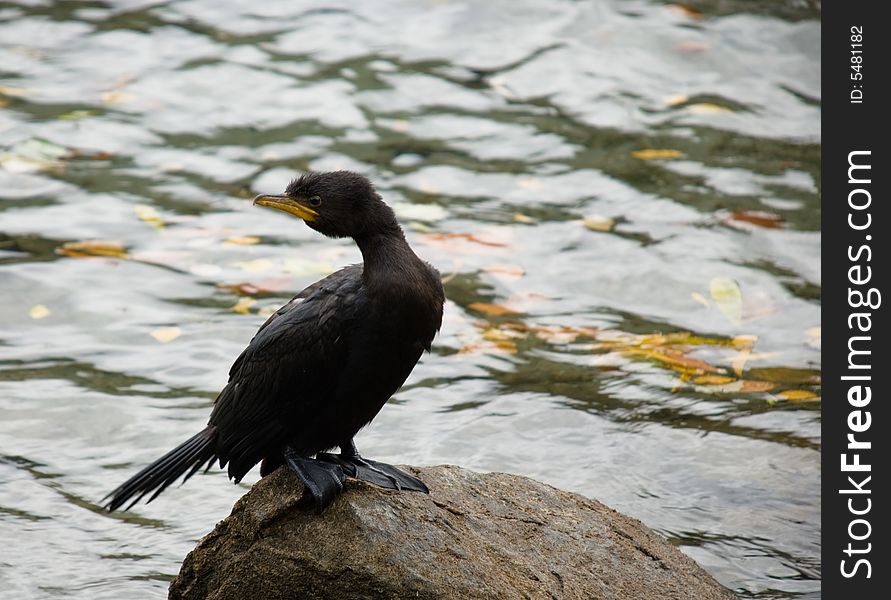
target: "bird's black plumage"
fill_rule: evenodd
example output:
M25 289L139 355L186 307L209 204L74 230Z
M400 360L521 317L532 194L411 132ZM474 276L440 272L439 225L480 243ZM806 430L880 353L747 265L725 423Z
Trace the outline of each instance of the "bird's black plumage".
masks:
M352 441L355 434L373 419L393 393L401 386L441 326L444 295L438 271L413 254L393 213L366 178L346 170L326 173L309 173L292 182L282 196L257 196L255 204L276 208L303 218L310 227L330 237L353 237L363 254L363 263L344 268L302 290L262 325L231 368L228 382L218 396L206 428L140 472L109 494L108 508L112 510L151 493L150 501L181 476L187 479L199 469L216 461L228 470L229 477L237 481L262 460L261 475L285 463L303 480L307 494L319 510L335 497L347 475L391 488L427 491L424 484L392 466L360 458ZM337 446L342 450L338 455L326 453Z

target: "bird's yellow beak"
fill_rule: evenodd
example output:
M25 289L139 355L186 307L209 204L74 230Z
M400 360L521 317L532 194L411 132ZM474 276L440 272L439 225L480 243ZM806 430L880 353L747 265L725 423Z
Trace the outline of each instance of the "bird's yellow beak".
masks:
M320 213L304 205L297 200L287 195L258 195L253 199L253 204L276 209L289 213L302 219L308 222L314 221Z

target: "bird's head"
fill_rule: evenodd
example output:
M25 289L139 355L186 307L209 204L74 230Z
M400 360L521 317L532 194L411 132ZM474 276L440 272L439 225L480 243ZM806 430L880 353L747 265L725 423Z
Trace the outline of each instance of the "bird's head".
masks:
M258 195L253 204L277 209L299 217L310 227L329 237L350 237L357 238L377 233L388 233L393 230L401 232L391 209L383 202L370 181L362 175L349 171L335 171L322 173L310 172L292 181L282 195Z

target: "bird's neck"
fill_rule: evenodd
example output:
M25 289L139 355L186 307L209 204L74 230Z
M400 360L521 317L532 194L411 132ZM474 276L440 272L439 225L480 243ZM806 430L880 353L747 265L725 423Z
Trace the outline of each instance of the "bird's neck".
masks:
M401 279L418 268L420 261L408 244L401 230L397 225L396 230L359 237L355 239L363 257L363 280L369 287L377 287L398 284Z

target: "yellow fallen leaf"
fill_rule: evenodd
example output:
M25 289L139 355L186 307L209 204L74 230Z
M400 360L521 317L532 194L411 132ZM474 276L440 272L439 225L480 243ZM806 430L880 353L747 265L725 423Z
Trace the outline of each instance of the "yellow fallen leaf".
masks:
M257 236L238 236L236 237L231 237L224 240L224 243L238 245L252 245L257 244L262 240Z
M158 229L162 229L165 225L163 220L155 208L151 206L143 204L136 204L134 207L134 211L139 219Z
M711 103L695 103L685 107L688 112L695 114L710 114L733 113L734 111L729 108L719 105Z
M780 398L790 401L799 401L812 400L818 398L818 395L811 391L810 390L798 390L784 390L776 394Z
M163 343L168 343L179 337L182 333L179 327L171 326L173 327L162 327L154 330L149 334L157 341Z
M591 230L604 232L608 232L612 230L615 224L615 220L611 218L598 215L589 215L584 218L582 222L585 227Z
M32 307L29 311L29 316L35 320L44 318L50 315L51 311L45 306L41 304L37 304Z
M513 216L514 221L520 223L527 224L531 224L536 223L536 219L535 219L524 214L519 212L515 212Z
M712 279L710 286L710 293L712 298L715 302L719 309L729 321L735 325L740 325L742 321L742 296L740 288L735 280L728 278L721 277Z
M636 158L643 160L668 159L678 158L683 156L683 152L672 149L644 149L631 152L631 155Z
M638 348L624 350L626 354L633 357L641 357L659 362L678 372L692 374L699 373L716 372L718 369L704 361L687 356L678 350L669 348L652 349Z
M93 257L101 257L128 258L128 254L123 244L117 241L99 240L86 240L84 241L78 241L66 242L55 250L57 254L76 258Z
M694 378L691 382L702 385L720 385L729 383L735 380L731 377L720 375L703 375Z
M689 96L684 94L679 94L675 95L670 95L662 98L663 102L668 106L673 107L685 103L689 100Z
M250 297L242 297L238 299L235 305L232 306L230 310L242 314L248 314L251 307L255 305L257 302L254 298Z
M468 305L468 308L491 316L501 316L509 314L519 314L517 311L501 305L489 303L476 302Z

